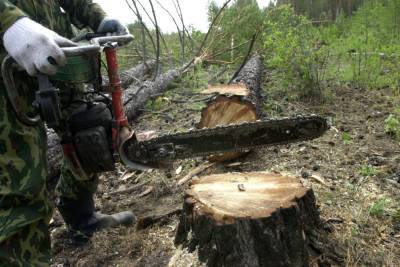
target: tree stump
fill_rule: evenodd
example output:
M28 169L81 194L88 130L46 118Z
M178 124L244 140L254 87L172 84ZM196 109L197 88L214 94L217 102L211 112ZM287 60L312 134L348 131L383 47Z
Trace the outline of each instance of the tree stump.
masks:
M204 177L194 182L186 192L184 206L175 240L176 245L181 245L189 251L198 253L198 260L208 266L308 266L309 258L307 247L307 232L319 226L320 222L313 191L303 186L298 179L278 174L262 173L234 173L213 175Z

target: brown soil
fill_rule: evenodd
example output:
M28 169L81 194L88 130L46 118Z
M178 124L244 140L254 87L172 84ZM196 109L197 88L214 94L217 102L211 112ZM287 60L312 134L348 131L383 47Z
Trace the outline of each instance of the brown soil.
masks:
M332 123L332 130L317 140L289 145L256 149L248 155L233 162L217 165L205 171L202 175L232 171L240 172L267 171L289 173L302 179L303 184L312 187L315 193L328 237L334 246L334 252L312 259L311 265L319 264L343 266L400 266L400 165L400 150L399 143L384 133L384 120L395 107L395 98L383 91L365 91L345 87L335 93L327 104L315 106L301 102L287 102L278 97L270 96L267 107L275 107L267 111L274 116L315 113L328 117ZM138 230L134 227L123 227L99 232L95 234L87 244L79 245L72 243L58 213L54 216L52 224L53 256L53 266L169 266L178 252L173 243L178 220L177 214L183 203L183 192L188 185L178 186L177 181L196 166L202 163L205 159L194 159L176 162L170 172L158 170L140 173L129 173L122 167L115 173L102 175L101 184L96 195L96 206L103 212L114 212L127 209L132 210L141 218L151 215L160 215L157 222L142 230ZM171 92L158 100L158 106L153 110L146 112L134 127L140 131L151 130L162 132L180 131L191 128L198 122L202 105L199 100L205 97L180 88L178 93ZM132 193L111 194L113 192L128 188L140 183L144 184ZM186 266L198 266L188 259ZM182 166L182 174L175 173Z

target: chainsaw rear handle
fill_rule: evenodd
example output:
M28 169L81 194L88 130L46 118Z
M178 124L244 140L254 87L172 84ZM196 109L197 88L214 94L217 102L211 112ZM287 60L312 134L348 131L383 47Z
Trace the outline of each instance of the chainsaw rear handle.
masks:
M30 126L34 126L38 124L41 120L40 115L30 116L23 111L22 107L25 105L21 102L21 98L15 85L14 76L13 74L14 70L20 68L11 56L7 55L4 59L2 63L1 69L3 81L5 86L6 92L12 107L14 110L18 119L24 124Z

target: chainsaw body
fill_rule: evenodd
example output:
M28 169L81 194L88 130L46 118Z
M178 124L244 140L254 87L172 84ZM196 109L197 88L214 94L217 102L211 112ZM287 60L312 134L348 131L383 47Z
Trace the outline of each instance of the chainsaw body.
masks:
M115 170L115 164L119 159L119 148L121 144L120 132L124 127L130 132L128 121L123 111L121 99L122 93L117 60L117 48L133 40L131 35L122 36L96 37L83 36L82 40L90 39L90 44L85 44L74 47L62 48L67 58L67 64L59 68L57 74L52 76L37 75L39 87L36 93L36 99L32 104L36 111L34 115L23 113L21 109L20 98L15 87L13 72L19 68L11 57L6 57L2 64L2 76L6 86L7 93L18 119L25 124L32 126L45 122L48 127L56 131L61 128L66 129L61 139L65 159L75 173L82 177L87 177L97 173ZM61 127L61 109L59 89L52 85L55 81L67 84L89 84L94 91L107 93L112 97L109 105L103 102L92 102L84 103L72 113L66 124ZM101 52L105 52L108 74L110 83L102 86L101 71Z

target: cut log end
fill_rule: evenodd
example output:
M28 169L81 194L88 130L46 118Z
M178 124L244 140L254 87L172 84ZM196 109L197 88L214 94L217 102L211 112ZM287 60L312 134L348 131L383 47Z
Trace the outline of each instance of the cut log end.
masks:
M242 96L234 95L236 96L219 95L204 108L201 116L201 120L197 126L199 128L212 128L218 126L233 124L237 124L245 122L253 122L258 119L258 115L255 106L251 102L246 100ZM231 152L218 155L209 156L208 160L212 162L221 162L231 160L243 155L243 153L235 152Z
M230 96L220 95L211 102L203 109L200 123L198 124L198 128L210 128L218 126L231 124L236 123L249 122L258 120L257 114L256 110L254 106L251 102L244 100L239 96Z
M197 251L201 262L205 262L209 266L304 266L308 264L307 238L306 231L319 225L319 216L312 190L304 187L296 178L267 173L232 173L208 176L193 183L185 193L184 211L181 217L175 242L186 247L191 251Z
M236 83L238 84L233 84L227 85L225 84L211 85L205 90L200 93L204 94L213 94L230 95L247 96L250 94L250 90L245 86L247 85L240 83Z

